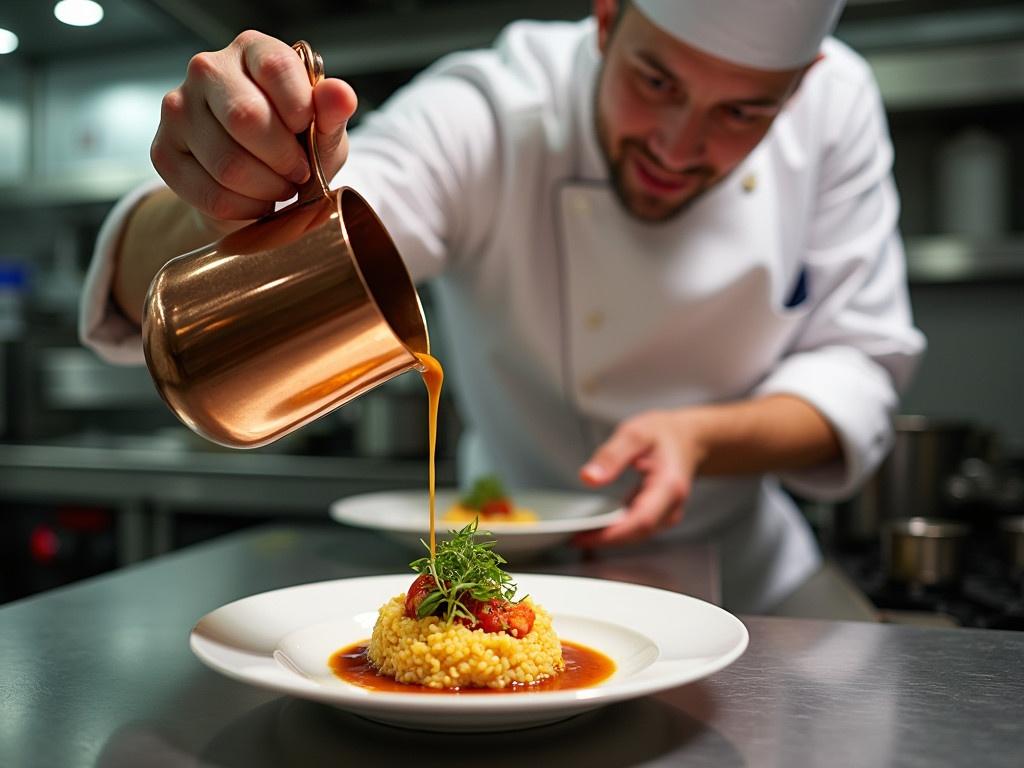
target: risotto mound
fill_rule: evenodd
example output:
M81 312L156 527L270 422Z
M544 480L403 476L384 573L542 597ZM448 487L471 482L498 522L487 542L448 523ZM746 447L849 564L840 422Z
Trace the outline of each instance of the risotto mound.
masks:
M523 638L516 638L504 632L487 632L457 623L446 624L440 617L411 618L406 615L406 594L393 598L381 607L367 650L368 658L381 674L387 675L402 683L417 684L439 689L470 687L503 688L513 684L530 684L552 676L564 669L561 646L553 627L550 615L527 597L523 602L531 607L535 614L534 626Z

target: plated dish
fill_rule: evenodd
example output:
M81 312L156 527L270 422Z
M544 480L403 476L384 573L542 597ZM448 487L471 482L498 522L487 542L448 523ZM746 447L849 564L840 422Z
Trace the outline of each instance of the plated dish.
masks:
M513 495L515 506L533 512L537 518L535 522L506 522L492 519L481 523L481 527L493 533L501 553L513 564L537 556L547 549L567 543L575 533L603 528L618 520L625 513L617 503L598 495L565 492L520 490ZM334 502L330 508L331 518L340 523L375 530L406 547L413 553L422 554L422 541L428 536L429 518L423 513L427 506L427 493L414 491L374 493L348 497ZM462 495L457 490L447 489L437 491L436 506L441 516L460 502ZM462 527L459 523L451 524L439 518L438 537L447 537L449 528Z
M558 576L514 575L520 594L534 595L550 615L558 637L599 651L614 662L615 670L608 678L587 687L558 690L507 690L481 695L425 692L416 694L374 690L339 678L327 661L339 650L370 639L380 607L410 587L409 574L321 582L268 592L231 603L208 614L194 627L190 639L191 650L208 666L235 679L272 690L323 702L382 723L437 731L482 731L511 730L554 722L614 702L639 697L697 680L728 666L745 651L749 637L743 624L728 612L697 599L667 591L618 582Z

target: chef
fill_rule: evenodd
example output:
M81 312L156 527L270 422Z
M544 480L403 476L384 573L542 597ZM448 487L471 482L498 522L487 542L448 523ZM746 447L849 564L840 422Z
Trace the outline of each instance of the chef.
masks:
M713 541L719 546L725 606L740 612L767 612L814 572L821 562L811 531L782 486L810 499L835 500L851 494L888 452L896 400L925 344L909 313L890 145L878 89L864 60L829 35L841 10L842 0L595 0L592 17L577 23L515 22L489 50L453 54L436 63L347 135L357 97L345 82L328 77L313 89L289 44L245 31L225 49L192 58L183 85L167 94L150 156L163 181L137 190L120 202L103 226L87 281L81 316L82 339L111 362L142 362L139 324L145 288L165 260L217 238L291 198L310 171L294 137L314 116L326 171L363 194L382 218L417 281L432 279L452 355L445 361L469 427L459 466L465 479L496 471L511 487L597 488L629 499L623 520L578 542L586 546L619 545L653 535Z

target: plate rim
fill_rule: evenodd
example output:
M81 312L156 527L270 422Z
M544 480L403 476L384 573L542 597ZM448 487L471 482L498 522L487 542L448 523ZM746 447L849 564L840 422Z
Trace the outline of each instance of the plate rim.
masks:
M408 575L393 573L316 581L270 590L240 598L220 606L202 616L190 630L189 645L194 655L207 667L234 680L265 689L331 704L343 709L356 711L421 714L426 710L436 713L493 715L502 712L526 710L540 712L590 706L600 706L656 693L703 679L731 665L744 653L749 645L749 631L740 619L725 609L689 595L640 584L590 577L549 574L522 574L530 579L548 580L552 583L575 583L581 586L612 583L633 589L667 595L670 599L699 604L716 612L739 631L739 639L733 647L695 669L688 669L685 674L672 674L671 662L660 659L664 649L650 637L660 656L641 673L664 666L667 675L638 680L633 677L585 688L529 693L497 693L486 696L459 696L441 692L434 694L422 692L415 695L369 690L350 684L350 688L328 688L294 671L286 671L287 677L272 679L246 674L220 660L210 649L215 646L265 661L285 672L283 665L275 658L276 650L265 654L240 651L199 634L200 626L218 612L256 598L318 586L365 581L406 583Z
M527 524L495 521L488 521L485 530L505 536L526 536L581 532L605 527L619 520L625 513L625 507L602 495L540 489L523 489L523 493L546 493L554 495L574 496L581 498L606 499L609 510L598 514L573 518L543 519ZM344 508L358 498L369 500L391 496L406 496L411 497L425 495L425 491L406 490L402 491L383 491L352 495L336 499L329 504L328 514L335 522L371 530L408 533L427 533L428 525L412 524L406 521L384 518L372 520L347 512ZM444 520L438 516L439 529L448 530ZM456 488L443 488L438 491L450 492Z

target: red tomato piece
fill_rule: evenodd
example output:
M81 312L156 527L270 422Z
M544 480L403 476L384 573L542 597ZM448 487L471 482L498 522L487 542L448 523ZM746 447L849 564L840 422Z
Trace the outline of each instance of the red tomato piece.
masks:
M481 516L486 519L507 518L511 516L512 512L512 505L510 501L506 499L495 499L483 503L480 510Z
M466 606L473 614L476 620L472 623L464 619L460 621L472 630L480 629L489 633L505 631L514 637L521 638L531 631L535 618L534 610L523 604L515 604L499 599L493 599L486 601L479 601L469 597L463 601Z
M436 582L433 576L429 574L421 574L414 581L407 591L405 605L405 615L410 618L418 618L417 612L420 605L425 598L436 589Z
M518 638L523 638L531 631L535 620L535 613L528 605L521 603L509 605L506 616L507 626L506 632Z

